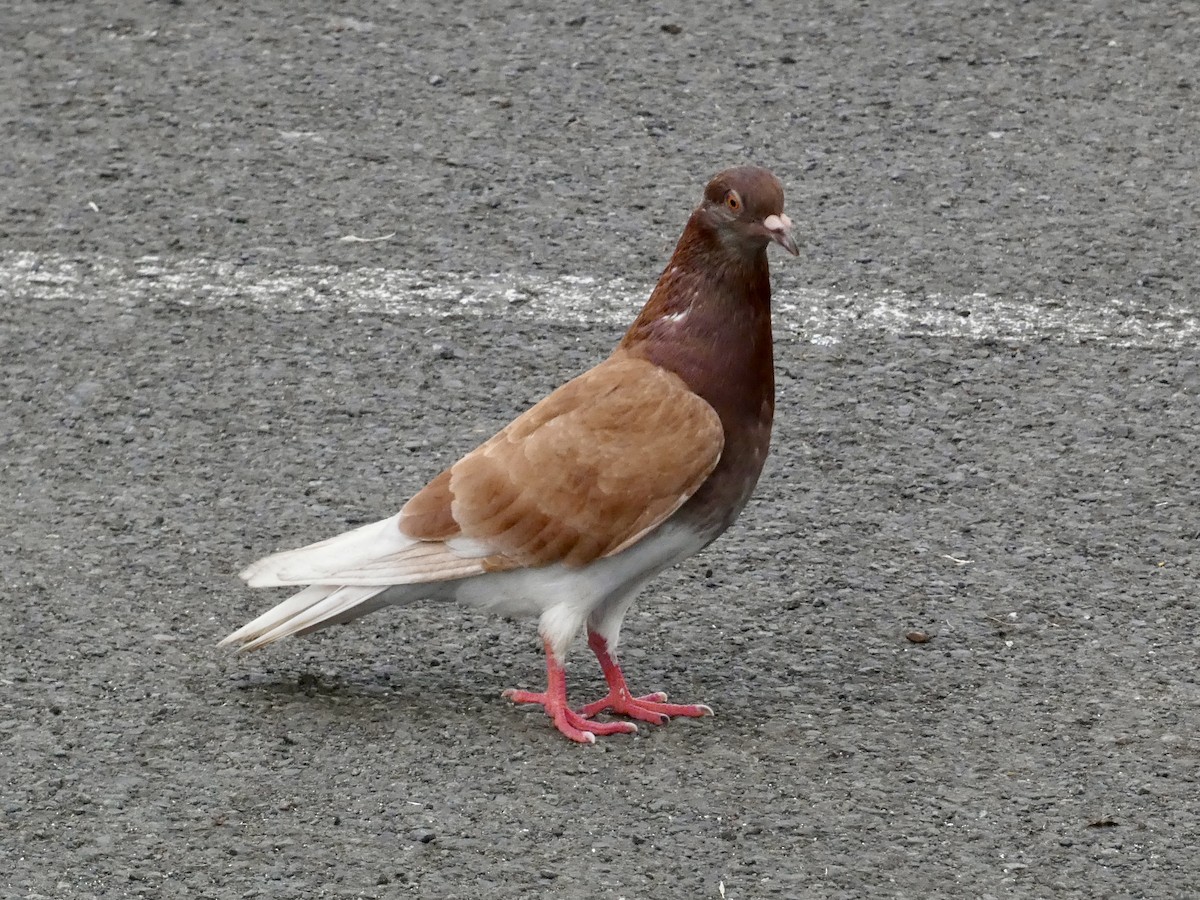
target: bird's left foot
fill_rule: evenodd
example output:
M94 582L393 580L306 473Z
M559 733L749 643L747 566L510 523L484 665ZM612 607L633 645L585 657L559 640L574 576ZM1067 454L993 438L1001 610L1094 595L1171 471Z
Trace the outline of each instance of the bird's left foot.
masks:
M670 717L700 717L713 715L713 710L704 704L667 704L667 695L662 692L636 697L631 694L619 665L610 652L607 640L599 633L589 628L587 641L597 658L609 687L609 693L602 699L583 707L579 712L585 717L590 718L602 711L609 711L653 724L664 724Z
M608 711L653 724L664 724L670 717L700 717L713 715L713 710L705 704L674 704L665 702L667 698L666 693L660 692L634 698L627 690L611 691L601 700L583 706L579 712L584 717L590 719L602 711Z

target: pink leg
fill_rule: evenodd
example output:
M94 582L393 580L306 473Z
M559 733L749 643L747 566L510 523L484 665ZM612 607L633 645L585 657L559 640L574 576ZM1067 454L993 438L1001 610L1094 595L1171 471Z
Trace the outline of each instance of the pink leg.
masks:
M547 677L547 688L543 693L514 689L505 690L502 695L516 703L534 703L542 705L559 731L571 740L583 743L594 743L597 735L637 732L637 726L629 722L596 722L570 709L567 704L565 670L554 654L549 643L545 642Z
M608 650L606 639L589 629L588 642L598 660L609 688L609 694L600 700L584 706L580 711L584 717L591 717L602 711L607 710L654 724L663 724L672 716L697 717L714 714L711 708L701 704L687 705L666 703L667 694L659 692L639 697L632 696L620 667Z

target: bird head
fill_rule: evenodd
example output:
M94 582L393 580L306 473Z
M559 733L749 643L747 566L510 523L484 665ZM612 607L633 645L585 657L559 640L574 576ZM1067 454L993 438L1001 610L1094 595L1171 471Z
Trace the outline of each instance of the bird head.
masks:
M757 254L771 242L777 243L792 255L798 255L798 248L791 234L792 222L783 212L784 193L780 181L766 169L750 166L743 166L724 170L713 177L706 187L703 201L698 211L703 222L711 228L724 246L748 255Z

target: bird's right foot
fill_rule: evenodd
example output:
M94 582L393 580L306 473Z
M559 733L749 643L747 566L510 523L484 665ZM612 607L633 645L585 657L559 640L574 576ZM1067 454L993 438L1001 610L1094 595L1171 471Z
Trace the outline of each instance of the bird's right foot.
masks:
M595 742L597 736L621 733L636 733L637 727L633 722L603 722L595 721L571 709L567 704L565 670L558 660L549 641L545 641L547 677L546 691L538 692L516 689L506 689L502 696L516 703L528 703L539 704L552 719L557 729L566 737L576 742L590 744Z
M597 735L607 735L619 733L636 733L637 727L633 722L601 722L590 719L570 709L563 700L550 696L549 692L536 692L514 689L509 689L503 692L502 696L516 703L535 703L541 705L554 722L556 728L564 735L574 741L582 743L594 743Z

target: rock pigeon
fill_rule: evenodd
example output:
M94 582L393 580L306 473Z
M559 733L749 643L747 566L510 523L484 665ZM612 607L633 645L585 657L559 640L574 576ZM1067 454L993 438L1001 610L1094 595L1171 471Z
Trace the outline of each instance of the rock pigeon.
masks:
M633 696L614 655L623 618L640 589L656 574L701 550L727 529L747 503L766 460L775 405L768 246L772 241L796 256L781 183L766 169L746 166L724 170L711 179L647 303L609 358L557 389L432 480L393 516L309 546L268 556L240 574L251 587L303 586L302 590L222 640L246 650L362 616L382 607L426 599L453 600L506 615L537 615L546 658L547 688L539 692L508 690L504 695L517 703L539 703L565 737L592 744L598 735L637 731L634 722L595 720L602 711L661 725L673 716L712 715L707 705L667 703L665 693ZM569 646L584 629L610 690L605 697L576 710L568 706L564 662Z

